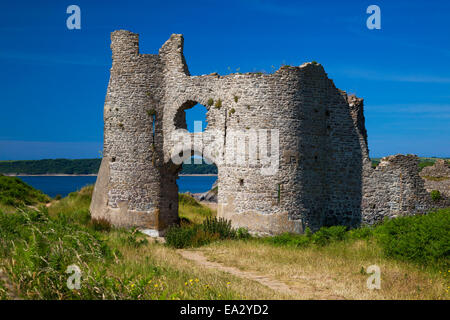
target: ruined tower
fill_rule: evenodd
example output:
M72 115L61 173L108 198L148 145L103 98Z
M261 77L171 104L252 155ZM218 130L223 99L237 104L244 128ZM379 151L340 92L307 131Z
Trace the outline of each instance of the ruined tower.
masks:
M139 35L121 29L111 34L112 63L111 74L104 107L104 145L103 158L94 192L91 211L93 217L107 219L114 225L139 228L150 234L160 234L170 225L178 222L178 190L176 181L181 165L174 162L173 157L179 151L173 138L175 132L186 127L184 111L198 103L207 107L208 126L201 136L189 133L190 140L201 139L202 143L193 143L189 152L205 155L218 166L218 215L231 220L235 227L246 227L251 231L267 234L275 234L287 231L301 233L307 226L314 230L324 225L344 224L352 227L372 219L364 217L364 207L374 216L372 200L364 201L365 193L376 180L369 158L362 100L337 89L320 64L307 62L299 67L284 66L272 74L250 73L243 74L190 76L183 54L183 36L175 34L164 44L157 55L139 53ZM245 139L244 162L226 161L230 148L241 137ZM278 140L275 169L270 175L263 171L268 167L262 160L266 154L274 155L272 148L275 136ZM255 159L250 160L250 149L258 145ZM215 143L206 143L212 136Z

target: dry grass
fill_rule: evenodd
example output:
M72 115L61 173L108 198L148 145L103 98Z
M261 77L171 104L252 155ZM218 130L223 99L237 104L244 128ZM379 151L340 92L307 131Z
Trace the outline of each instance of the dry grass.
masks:
M264 286L249 280L238 278L227 273L201 267L181 257L179 253L175 250L158 243L152 243L136 248L127 246L120 243L119 238L112 233L109 237L109 241L112 246L119 249L122 255L120 261L108 270L111 276L120 274L124 277L136 278L154 271L156 266L157 271L154 278L154 283L159 285L168 289L169 293L174 294L180 299L256 299L286 299L290 296L280 294Z
M278 247L253 241L228 241L213 244L203 249L205 254L210 260L215 261L247 271L251 271L269 275L288 284L298 291L297 299L423 299L449 299L448 288L450 274L441 274L434 272L422 270L417 266L384 258L378 246L362 241L337 243L324 247L296 248ZM364 271L368 266L377 264L381 269L381 290L370 290L365 286L368 276Z

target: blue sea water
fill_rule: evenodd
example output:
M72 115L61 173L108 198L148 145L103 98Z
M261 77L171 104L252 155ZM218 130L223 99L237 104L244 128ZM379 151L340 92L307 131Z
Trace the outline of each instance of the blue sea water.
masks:
M96 180L96 176L19 176L24 182L52 197L60 194L63 198L71 192L76 191L87 185L94 184ZM217 178L216 176L180 176L177 181L179 188L179 192L185 192L198 193L205 192L211 189Z

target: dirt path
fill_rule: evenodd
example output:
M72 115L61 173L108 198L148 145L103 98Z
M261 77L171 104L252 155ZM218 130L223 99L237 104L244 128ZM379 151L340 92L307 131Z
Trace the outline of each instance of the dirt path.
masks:
M285 283L267 275L263 275L252 272L244 271L238 269L234 267L226 266L217 262L208 261L202 252L189 250L178 250L178 253L184 258L195 262L203 267L226 272L238 277L243 278L257 282L272 289L281 293L291 295L295 298L300 299L343 299L343 297L338 296L325 292L317 290L312 286L307 283L307 280L302 283L297 283L293 286L290 286Z

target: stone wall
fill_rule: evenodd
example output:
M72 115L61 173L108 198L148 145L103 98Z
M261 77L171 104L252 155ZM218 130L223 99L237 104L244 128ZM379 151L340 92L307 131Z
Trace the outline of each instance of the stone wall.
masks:
M249 73L243 74L190 76L183 52L183 36L173 34L156 55L139 54L138 34L120 30L112 33L113 64L104 109L104 155L91 208L93 217L103 217L117 225L138 227L150 233L162 232L169 225L178 222L177 186L176 179L181 166L173 161L173 155L179 153L173 133L186 126L184 111L198 103L207 107L208 126L203 134L190 134L192 141L200 139L203 143L192 146L184 157L190 158L191 154L202 154L218 165L218 215L230 219L235 227L247 227L250 231L267 234L274 234L286 231L301 233L307 226L314 230L324 225L342 224L351 226L378 221L381 217L403 214L413 207L420 211L420 200L424 191L417 173L413 174L414 158L397 156L385 160L383 166L373 170L368 156L367 137L364 121L363 100L337 89L320 64L306 63L298 67L284 66L272 74ZM271 176L263 172L266 167L262 160L266 150L261 149L260 129L267 129L267 135L278 132L279 148L276 171ZM239 138L247 141L244 154L246 162L238 164L228 159ZM250 161L250 149L258 145L257 158Z
M361 208L363 215L363 223L372 224L382 221L386 217L392 218L399 216L423 213L429 210L432 206L431 199L428 193L424 190L423 181L419 175L418 164L419 160L417 156L413 155L397 155L382 158L379 164L376 168L366 168L363 180L363 199Z
M425 188L429 193L433 190L438 190L443 195L448 198L450 198L450 163L442 159L437 159L434 165L423 168L420 175L424 181Z

